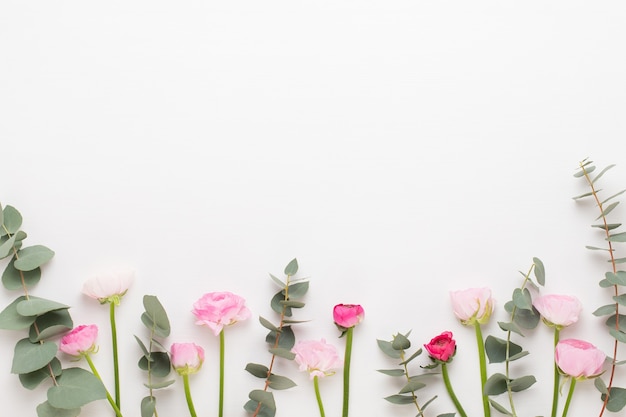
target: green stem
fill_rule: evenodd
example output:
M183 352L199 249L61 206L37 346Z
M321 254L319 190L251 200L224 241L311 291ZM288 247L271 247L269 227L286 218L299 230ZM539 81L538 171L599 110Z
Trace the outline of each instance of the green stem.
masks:
M559 393L560 373L559 375L558 367L555 360L554 364L553 395L552 408L551 417L556 417L557 413ZM558 327L555 327L554 338L554 348L558 344L559 338L559 334L560 332Z
M220 333L220 360L219 358L220 363L219 368L220 368L219 385L219 417L223 417L224 399L224 385L225 363L225 344L224 329L222 329Z
M488 400L488 396L485 394L484 389L487 380L486 359L484 343L481 330L480 323L476 320L474 324L475 329L479 358L481 386L480 384L484 413L484 417L490 417L490 405Z
M319 408L320 413L320 417L325 417L325 414L320 393L319 386L318 376L314 376L314 387L317 401Z
M464 410L455 394L451 385L447 368L446 363L442 363L442 373L445 385L449 395L461 417L468 417Z
M116 404L109 392L105 387L106 396L117 417L123 417L119 408ZM83 354L93 374L102 382L102 379L97 371L93 362L89 355L90 354Z
M349 327L346 332L346 343L344 361L343 388L343 404L342 417L348 417L349 399L349 390L350 368L351 353L352 349L353 333L353 327Z
M120 402L120 379L119 370L118 351L117 336L115 316L115 303L110 301L110 317L112 340L113 355L114 369L115 391L115 402L118 409L121 409Z
M570 404L573 394L577 380L575 378L571 378L570 387L568 393L567 399L565 404L563 412L562 417L566 417Z
M190 390L189 381L189 376L187 375L182 375L183 379L184 389L186 399L188 407L191 417L197 417L196 412L194 407Z

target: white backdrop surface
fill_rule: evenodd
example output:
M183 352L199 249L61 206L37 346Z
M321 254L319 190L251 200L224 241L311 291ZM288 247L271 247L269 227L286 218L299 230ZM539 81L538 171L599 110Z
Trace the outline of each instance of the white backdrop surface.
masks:
M245 296L255 318L227 329L226 415L241 417L248 392L262 383L243 370L247 362L268 363L259 315L275 320L268 303L275 290L268 274L278 275L294 256L300 262L300 276L310 278L311 289L297 318L312 320L296 329L298 338L325 338L343 349L330 313L336 303L360 303L366 310L366 320L356 329L352 368L351 416L414 416L411 408L392 405L381 399L399 390L400 383L375 371L395 365L379 352L375 342L412 329L411 338L417 347L444 330L453 330L460 349L450 369L453 384L472 417L480 414L476 349L472 330L458 324L449 307L448 290L491 286L499 307L484 334L500 335L495 321L506 319L502 307L536 255L547 266L546 292L576 294L584 303L583 315L576 326L563 331L563 336L585 338L610 353L611 340L591 311L610 302L610 294L597 286L609 265L584 245L602 245L602 237L589 227L597 214L592 205L576 203L570 198L587 190L572 176L580 160L589 157L602 166L617 164L603 179L606 194L625 188L626 6L623 2L555 1L236 1L4 1L0 2L0 202L22 211L28 244L44 244L57 252L32 294L70 304L75 324L95 323L101 327L100 351L94 359L110 389L111 379L107 309L79 293L83 282L98 271L128 266L137 270L137 279L118 311L125 416L139 416L139 400L146 394L136 362L141 354L132 335L146 335L139 319L143 294L157 295L169 313L173 329L166 343L194 341L208 351L204 369L190 381L199 416L214 415L217 410L218 342L207 329L194 326L191 306L204 292L226 290ZM539 383L517 396L522 416L548 415L551 390L551 331L542 326L520 343L532 353L518 371L536 374ZM13 346L23 333L0 332L0 383L4 415L35 416L35 405L45 400L45 386L28 392L10 372ZM292 363L281 362L277 370L299 383L292 390L276 392L279 416L318 416L312 384ZM580 383L569 416L596 415L601 405L591 383ZM160 416L187 415L181 381L158 395ZM320 383L328 416L341 415L341 375ZM440 397L428 408L431 415L454 411L440 380L434 378L420 398ZM85 406L83 416L109 416L108 404L104 401ZM19 294L1 289L2 309ZM612 214L617 221L626 217L621 205Z

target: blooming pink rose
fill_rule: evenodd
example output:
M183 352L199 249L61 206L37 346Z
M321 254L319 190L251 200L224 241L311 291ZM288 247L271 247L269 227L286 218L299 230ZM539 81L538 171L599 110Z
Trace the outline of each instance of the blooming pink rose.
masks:
M334 307L333 312L333 316L335 324L341 328L346 329L353 327L360 323L364 318L364 310L361 305L355 304L339 304Z
M538 310L542 317L542 319L547 325L561 328L566 327L576 322L582 309L582 304L575 296L561 295L544 295L536 298L533 302L534 307Z
M340 358L335 347L325 341L325 338L318 341L314 340L298 341L291 350L295 355L295 361L299 366L299 370L309 372L310 379L314 379L315 376L321 377L333 375L335 369L342 366L343 362Z
M476 321L480 324L487 323L493 310L494 301L491 297L491 290L487 288L471 288L465 290L451 291L450 294L454 314L461 320L462 324L469 325L473 325Z
M436 360L443 362L449 362L454 355L456 351L456 341L452 338L453 334L449 331L445 331L431 340L430 343L424 345L430 357Z
M175 343L170 346L172 366L180 375L188 375L199 371L204 361L204 352L203 348L193 343Z
M95 325L80 325L61 338L59 349L66 354L77 357L81 356L84 354L94 352L96 348L95 344L98 334L98 327Z
M134 279L134 271L130 270L119 271L103 274L92 277L83 284L82 292L91 298L98 299L103 304L109 302L119 304L121 298L127 291Z
M555 349L555 361L562 373L577 379L591 378L600 375L606 358L606 355L592 344L578 339L565 339L558 342Z
M213 331L214 335L218 336L224 327L246 319L251 316L251 312L245 305L245 299L230 292L214 292L205 294L198 300L194 303L192 311L198 321L194 322L199 325L206 325Z

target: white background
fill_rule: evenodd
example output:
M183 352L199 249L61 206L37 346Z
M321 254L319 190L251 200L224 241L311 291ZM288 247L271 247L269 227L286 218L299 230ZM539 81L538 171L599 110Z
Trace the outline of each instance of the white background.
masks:
M98 271L129 266L137 270L137 280L118 310L125 416L138 416L144 375L135 367L140 353L132 335L146 336L140 321L142 294L156 294L169 312L173 330L166 343L195 341L208 351L204 369L190 380L199 416L217 414L218 343L208 329L194 326L190 305L205 292L227 290L245 296L255 318L227 329L226 416L241 417L248 392L262 383L243 370L247 362L269 363L258 315L276 321L268 303L276 289L267 274L281 275L285 264L297 256L302 277L310 277L311 289L295 318L312 320L296 330L299 338L325 338L343 350L330 310L337 303L362 303L367 319L355 330L351 416L411 416L417 411L381 400L399 390L401 383L374 370L395 366L377 350L376 340L409 330L415 347L445 330L453 330L460 349L450 368L452 381L470 416L480 415L476 347L472 330L459 325L450 310L448 290L491 286L499 308L484 334L503 335L494 321L507 319L501 308L536 255L548 269L545 293L575 294L585 303L581 321L561 336L588 339L609 353L613 343L591 311L612 300L597 284L608 268L601 253L585 250L584 245L602 245L602 236L590 228L597 214L593 205L576 203L570 198L587 190L573 175L579 161L589 156L601 166L617 164L602 180L605 197L625 187L626 5L620 1L214 1L0 1L0 202L22 212L29 244L44 244L57 252L33 294L70 304L75 323L100 325L100 351L94 358L110 390L112 383L107 308L79 294L83 282ZM517 397L520 416L550 414L552 333L543 325L519 344L532 352L514 372L535 374L540 382ZM24 333L3 331L0 336L0 382L4 415L36 416L35 405L45 400L45 386L28 392L10 372L13 347ZM293 363L281 363L276 371L294 379L299 387L276 393L279 416L318 416L312 385ZM601 406L591 382L579 383L569 416L597 415ZM161 417L187 415L181 380L159 395ZM341 415L341 375L320 382L328 417ZM427 416L454 411L440 380L434 377L420 399L438 395ZM109 416L108 404L104 401L85 406L83 416ZM1 289L2 309L20 294ZM620 206L611 214L616 222L626 217ZM416 360L414 372L429 361L424 354ZM503 372L497 364L489 372Z

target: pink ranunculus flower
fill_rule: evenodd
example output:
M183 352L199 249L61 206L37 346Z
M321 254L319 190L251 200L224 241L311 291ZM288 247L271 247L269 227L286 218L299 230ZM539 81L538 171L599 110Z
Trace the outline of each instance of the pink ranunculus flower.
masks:
M199 371L204 361L204 352L203 348L193 343L174 343L170 347L172 366L179 375L187 375L195 373Z
M291 350L295 355L295 361L299 366L299 370L304 371L308 371L310 379L314 379L314 377L323 377L333 375L336 369L343 365L343 360L339 357L336 347L327 343L325 339L315 340L298 341Z
M472 288L464 290L451 291L450 296L454 313L461 322L465 325L472 325L476 323L483 324L487 323L492 313L493 309L494 301L491 296L491 290L487 288Z
M438 361L445 362L450 362L456 351L456 343L451 332L445 331L431 340L430 343L424 345L430 357Z
M576 297L567 295L560 295L552 294L537 297L533 302L534 307L538 310L541 315L543 321L549 326L560 328L566 327L578 321L579 315L582 309L582 303Z
M208 326L216 336L220 334L224 327L246 319L251 316L251 312L245 305L245 299L237 295L230 292L213 292L205 294L194 303L192 311L196 318L196 324Z
M113 303L119 306L120 299L124 296L134 280L134 270L126 269L97 275L87 280L83 285L82 292L90 297L98 300L101 304L108 303Z
M333 318L336 325L342 330L350 328L355 326L361 322L364 318L364 310L361 305L355 304L339 304L334 307L333 312Z
M96 352L96 347L95 343L98 335L98 327L95 325L80 325L61 338L59 349L63 352L74 357L79 357L85 354Z
M602 373L606 355L592 344L588 342L576 339L565 339L558 342L555 349L555 362L562 373L577 379L594 378Z

